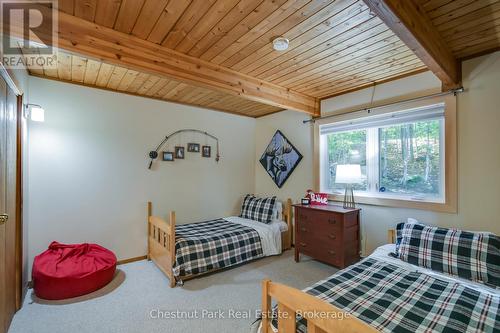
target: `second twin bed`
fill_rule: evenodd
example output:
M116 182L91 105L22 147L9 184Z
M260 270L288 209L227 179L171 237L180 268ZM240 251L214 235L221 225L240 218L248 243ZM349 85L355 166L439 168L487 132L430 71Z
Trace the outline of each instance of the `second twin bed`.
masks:
M284 205L274 197L260 199L248 194L244 199L240 216L234 216L196 223L185 224L176 226L174 212L170 212L170 218L168 222L158 217L152 215L152 205L148 202L148 256L169 278L171 287L198 276L268 256L277 255L291 247L292 228L291 223L291 202L289 198Z

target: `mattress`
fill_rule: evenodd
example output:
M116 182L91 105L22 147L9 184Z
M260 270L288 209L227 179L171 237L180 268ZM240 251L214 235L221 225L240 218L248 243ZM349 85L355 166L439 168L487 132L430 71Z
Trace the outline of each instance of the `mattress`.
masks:
M500 291L482 284L450 276L405 263L389 254L394 250L394 245L386 245L379 248L371 255L360 262L336 273L328 278L317 283L304 291L333 305L358 318L382 332L491 332L500 332ZM307 331L306 320L298 318L297 331L303 333ZM273 320L274 330L278 323Z
M287 230L288 226L285 222L281 221L274 220L269 224L267 224L253 220L232 216L223 219L230 222L240 224L252 228L257 231L259 235L261 240L261 244L264 256L269 256L281 254L282 250L281 233Z
M179 280L186 276L196 275L236 265L267 256L281 254L281 232L283 225L277 222L267 224L234 216L203 222L179 225L176 228L175 261L173 268L174 277Z

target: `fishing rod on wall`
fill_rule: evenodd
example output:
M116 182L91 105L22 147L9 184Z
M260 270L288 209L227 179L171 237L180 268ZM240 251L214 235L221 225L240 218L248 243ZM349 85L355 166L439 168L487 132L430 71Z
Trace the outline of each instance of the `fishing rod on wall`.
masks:
M219 162L220 158L219 147L219 139L215 136L205 131L203 131L195 129L182 129L174 132L166 136L156 148L156 149L149 152L150 161L148 169L151 169L153 164L154 160L158 158L159 153L158 153L161 148L166 144L168 140L177 135L181 133L186 133L186 132L202 134L216 141L216 151L215 162Z

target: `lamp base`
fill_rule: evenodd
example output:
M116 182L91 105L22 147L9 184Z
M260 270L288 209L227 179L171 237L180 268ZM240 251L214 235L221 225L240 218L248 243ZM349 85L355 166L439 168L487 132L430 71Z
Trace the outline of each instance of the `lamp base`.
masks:
M350 183L349 185L346 185L344 197L343 206L344 209L351 209L355 208L355 203L353 191L353 187Z

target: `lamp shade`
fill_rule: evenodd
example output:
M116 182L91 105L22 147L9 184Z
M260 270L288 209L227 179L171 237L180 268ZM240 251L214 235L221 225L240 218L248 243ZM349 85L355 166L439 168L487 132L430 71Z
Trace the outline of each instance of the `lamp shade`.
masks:
M361 183L362 179L361 170L361 166L358 164L348 164L344 165L337 165L336 170L336 174L335 183L344 184L357 184Z

